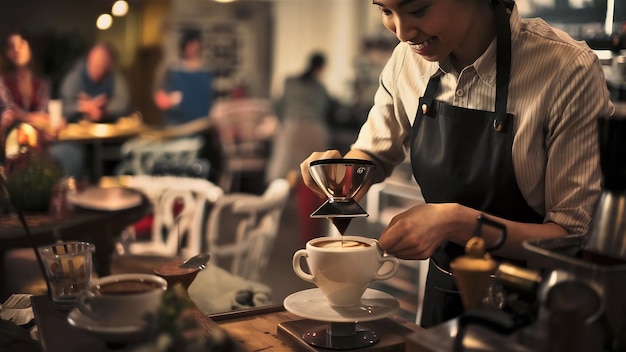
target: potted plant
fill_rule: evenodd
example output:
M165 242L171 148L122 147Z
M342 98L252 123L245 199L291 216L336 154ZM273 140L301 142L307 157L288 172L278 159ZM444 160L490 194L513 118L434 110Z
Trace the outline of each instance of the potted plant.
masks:
M23 212L47 212L49 207L52 194L54 188L64 176L64 172L58 163L42 151L32 149L24 153L21 153L13 159L7 161L7 186L14 206Z

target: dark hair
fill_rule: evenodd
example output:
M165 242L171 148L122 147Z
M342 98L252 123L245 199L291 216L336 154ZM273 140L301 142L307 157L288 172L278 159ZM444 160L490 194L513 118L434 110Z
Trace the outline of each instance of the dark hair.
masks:
M16 68L14 64L6 55L6 49L7 41L11 36L15 35L19 36L27 42L30 49L31 54L31 58L28 64L32 70L40 69L35 65L35 61L37 56L36 49L34 48L32 36L25 30L20 28L14 28L5 33L5 34L2 38L2 51L1 49L2 64L0 67L0 72L15 71Z
M318 52L312 54L309 59L309 63L307 68L305 72L301 76L302 79L310 79L314 78L314 73L325 66L326 59L324 54Z
M189 43L193 41L201 41L202 39L202 35L200 31L196 29L185 29L182 33L179 42L179 53L182 54L188 44Z

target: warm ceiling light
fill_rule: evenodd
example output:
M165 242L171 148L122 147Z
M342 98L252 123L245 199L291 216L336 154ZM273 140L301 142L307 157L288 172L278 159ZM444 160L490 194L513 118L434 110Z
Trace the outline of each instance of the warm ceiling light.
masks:
M113 18L108 14L101 14L98 18L96 22L96 27L101 30L106 30L110 28L112 24L113 20Z
M123 0L117 0L112 6L112 15L119 17L125 16L128 12L129 8L129 6L127 2Z
M236 0L214 0L214 1L222 3L227 3L235 1Z

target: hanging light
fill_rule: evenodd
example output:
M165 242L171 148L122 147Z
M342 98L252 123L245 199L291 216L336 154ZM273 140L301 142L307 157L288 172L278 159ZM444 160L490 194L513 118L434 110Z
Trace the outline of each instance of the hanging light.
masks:
M108 14L101 14L97 19L96 23L96 27L101 30L106 30L110 28L112 24L113 20L112 16Z
M113 16L120 17L124 16L128 13L129 7L127 1L121 0L116 0L112 6L112 8L111 12Z

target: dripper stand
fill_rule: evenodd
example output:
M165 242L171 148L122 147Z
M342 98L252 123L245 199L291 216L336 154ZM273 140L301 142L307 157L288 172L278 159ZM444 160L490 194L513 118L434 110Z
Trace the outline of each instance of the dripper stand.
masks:
M329 199L310 215L311 218L343 218L366 217L369 215L354 199L348 198L339 200L333 199Z
M380 340L376 332L368 329L356 323L330 322L326 325L320 326L304 333L301 338L309 344L313 346L329 349L338 350L354 349L361 348L373 345Z
M399 306L397 299L387 293L368 288L361 299L361 304L353 307L329 307L319 289L312 289L294 293L285 299L284 306L286 310L305 319L285 322L279 324L278 332L285 340L297 345L298 349L307 351L363 349L370 350L388 350L401 346L404 342L405 327L401 326L389 318Z

